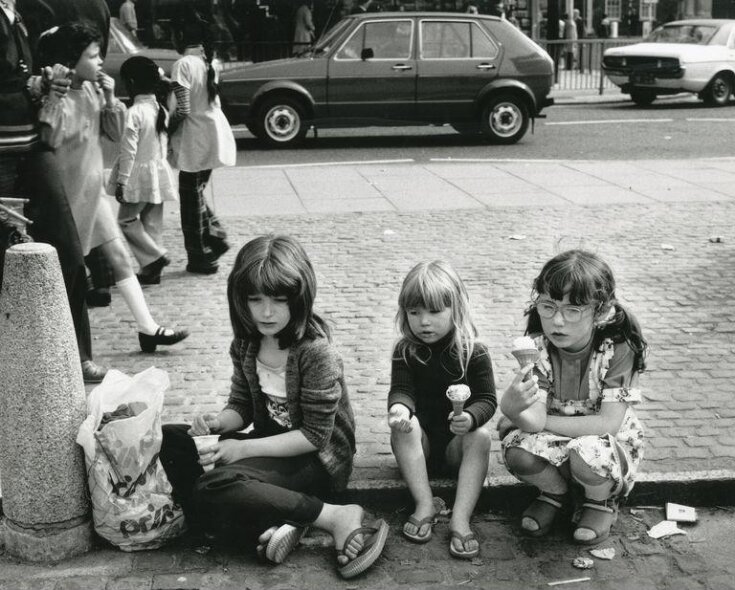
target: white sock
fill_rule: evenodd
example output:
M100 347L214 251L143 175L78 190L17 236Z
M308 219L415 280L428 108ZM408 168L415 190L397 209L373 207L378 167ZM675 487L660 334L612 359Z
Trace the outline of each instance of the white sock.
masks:
M153 319L146 303L144 295L137 278L134 275L115 283L120 292L135 320L139 331L148 335L154 335L159 326Z

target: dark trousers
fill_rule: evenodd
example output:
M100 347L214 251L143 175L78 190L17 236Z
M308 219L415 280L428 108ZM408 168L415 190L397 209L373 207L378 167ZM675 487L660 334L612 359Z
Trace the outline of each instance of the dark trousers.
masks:
M86 265L89 270L89 288L96 289L102 289L109 288L115 285L115 280L114 271L107 258L103 253L100 246L92 248L84 260Z
M206 202L204 192L211 175L211 169L198 172L179 172L180 215L185 247L189 264L201 268L216 267L219 256L227 250L226 232Z
M86 274L83 255L75 223L59 175L56 161L52 152L45 150L15 156L16 172L14 187L0 187L0 191L6 196L12 196L30 199L30 203L26 206L25 213L34 223L27 228L29 234L35 241L49 244L56 248L65 285L78 344L79 354L82 361L92 359L91 335L85 298L86 288ZM3 167L7 166L10 161L6 156L3 160ZM2 270L0 266L0 284L2 281Z
M198 462L198 454L192 438L187 433L189 426L184 424L163 425L163 438L160 459L174 490L174 498L183 508L189 525L196 532L208 531L233 535L244 535L253 538L271 526L287 523L304 526L314 523L323 508L323 501L316 496L324 497L329 492L330 478L315 452L293 457L260 457L245 459L226 465L220 465L205 473ZM244 439L259 437L234 433L222 437Z

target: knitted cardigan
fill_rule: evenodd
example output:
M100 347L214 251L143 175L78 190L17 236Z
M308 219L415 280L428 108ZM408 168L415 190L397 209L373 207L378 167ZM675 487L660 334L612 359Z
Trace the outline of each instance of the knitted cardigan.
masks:
M311 340L305 339L289 348L286 369L286 389L288 410L293 430L300 430L307 440L316 447L319 459L332 479L332 486L335 492L345 488L352 470L355 447L355 421L344 379L342 360L334 347L324 337ZM245 426L253 425L255 432L264 431L266 425L270 419L266 407L266 396L261 390L256 370L256 360L259 348L259 340L242 339L234 338L229 351L233 362L233 371L230 395L226 408L236 411L242 418Z

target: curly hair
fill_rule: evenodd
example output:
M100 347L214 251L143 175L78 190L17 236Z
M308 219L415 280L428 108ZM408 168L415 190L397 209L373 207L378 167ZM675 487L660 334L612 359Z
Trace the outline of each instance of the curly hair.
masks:
M38 50L40 66L49 66L59 63L71 69L75 66L86 49L93 43L102 44L103 39L102 34L95 25L88 21L83 20L50 29L41 34L38 43Z

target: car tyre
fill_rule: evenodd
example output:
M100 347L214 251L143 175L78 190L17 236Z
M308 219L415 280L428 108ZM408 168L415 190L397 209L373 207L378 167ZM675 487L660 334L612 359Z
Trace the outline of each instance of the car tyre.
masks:
M494 143L506 145L518 142L525 134L529 125L529 115L527 105L521 97L511 94L503 94L490 99L483 107L480 124L481 132Z
M653 103L657 96L655 92L649 89L634 89L636 90L631 90L630 95L631 99L636 105L641 106L647 106Z
M253 134L271 147L290 147L299 144L304 138L308 129L305 119L305 110L301 102L291 97L274 97L265 99L258 110L258 114L253 123Z
M731 76L719 72L710 82L703 92L702 98L706 104L717 107L726 106L733 91L733 84Z

